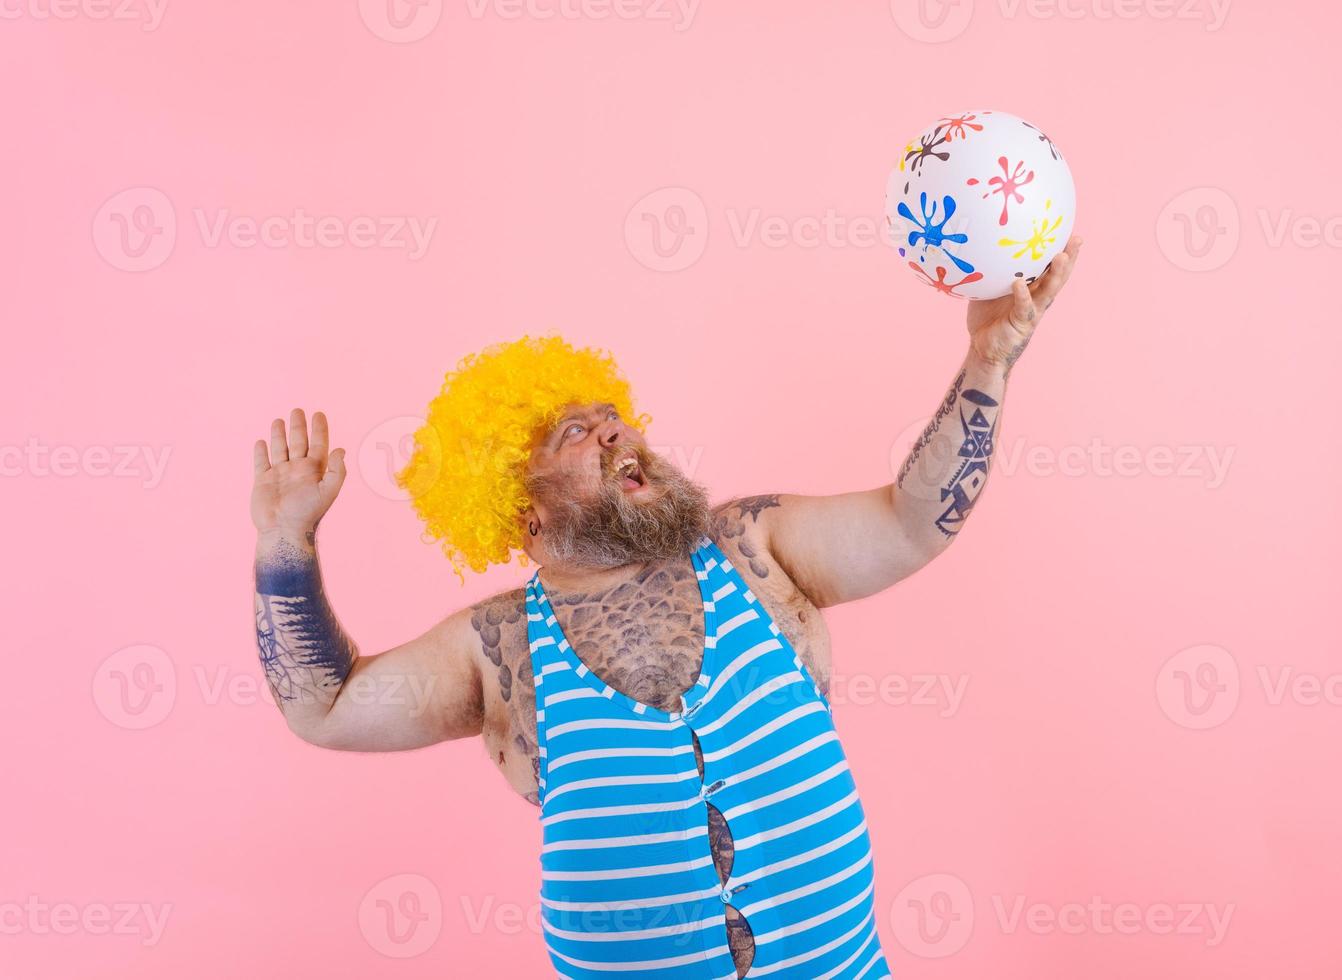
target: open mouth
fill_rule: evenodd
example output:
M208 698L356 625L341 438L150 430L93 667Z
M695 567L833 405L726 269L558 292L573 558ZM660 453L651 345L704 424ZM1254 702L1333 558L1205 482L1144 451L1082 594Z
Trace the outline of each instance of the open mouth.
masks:
M614 469L615 475L620 479L623 491L630 492L645 487L647 481L635 456L628 456L617 463Z

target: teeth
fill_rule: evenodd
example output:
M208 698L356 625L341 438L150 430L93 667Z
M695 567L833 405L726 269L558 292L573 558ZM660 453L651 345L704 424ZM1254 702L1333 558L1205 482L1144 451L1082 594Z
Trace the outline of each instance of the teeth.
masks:
M617 472L623 471L626 472L630 471L637 466L637 461L635 457L629 457L617 464L616 469Z

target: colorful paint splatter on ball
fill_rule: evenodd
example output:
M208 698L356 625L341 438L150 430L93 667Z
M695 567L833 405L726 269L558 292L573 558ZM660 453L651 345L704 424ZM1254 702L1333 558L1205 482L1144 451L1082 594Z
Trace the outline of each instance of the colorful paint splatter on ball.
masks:
M1039 140L1045 142L1049 149L1054 160L1058 160L1062 157L1051 139L1036 127L1022 120L1022 124L1039 134Z
M930 157L935 157L943 161L949 160L949 152L936 150L936 148L947 142L946 137L939 137L940 126L932 134L920 136L918 146L906 154L905 159L908 163L911 171L917 173L924 162Z
M917 263L910 261L909 266L923 277L924 281L942 294L950 296L956 296L954 289L962 285L978 281L984 277L978 272L974 272L954 283L946 282L947 269L943 266L937 266L935 270L938 276L934 279Z
M972 122L979 117L974 113L966 113L956 117L943 117L934 130L934 136L945 129L945 138L947 142L951 142L958 138L962 141L967 138L969 130L980 132L984 129L983 124ZM984 115L991 114L990 111L984 111Z
M1007 156L998 157L998 164L1002 169L1004 175L991 177L988 181L989 190L982 195L985 200L996 192L1003 195L1002 209L998 225L1005 226L1008 222L1008 205L1013 198L1018 203L1024 203L1024 198L1019 192L1019 188L1033 181L1036 173L1032 170L1022 175L1025 165L1024 161L1019 162L1014 169L1010 167ZM980 183L978 178L968 178L967 185L974 186Z
M921 241L925 249L938 249L964 273L974 272L974 266L951 253L946 243L965 244L968 240L965 233L946 233L945 226L956 212L956 203L951 196L945 194L942 204L943 218L938 222L937 217L938 206L935 201L929 202L927 192L921 192L920 197L921 217L915 217L905 202L900 202L897 209L900 216L913 225L914 229L909 232L907 242L910 247L918 246Z
M1045 257L1049 246L1053 245L1057 240L1056 233L1064 218L1060 215L1051 222L1047 214L1041 218L1032 220L1032 231L1030 236L1021 242L1007 238L1000 239L997 244L1004 247L1020 246L1019 250L1012 253L1012 258L1019 258L1028 254L1032 260L1037 261ZM1051 200L1045 202L1045 210L1051 209Z

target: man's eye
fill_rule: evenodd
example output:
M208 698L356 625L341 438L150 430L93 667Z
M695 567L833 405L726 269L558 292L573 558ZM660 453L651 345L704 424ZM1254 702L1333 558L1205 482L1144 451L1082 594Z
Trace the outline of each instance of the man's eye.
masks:
M582 430L583 426L579 423L575 423L570 425L565 434L566 437L574 432L574 430Z

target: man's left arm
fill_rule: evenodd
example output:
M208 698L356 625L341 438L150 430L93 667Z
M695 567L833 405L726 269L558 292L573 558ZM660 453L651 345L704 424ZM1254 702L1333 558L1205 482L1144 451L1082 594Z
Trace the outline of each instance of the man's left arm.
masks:
M862 598L884 590L928 563L952 544L982 493L988 477L1011 369L1026 347L1040 319L1070 277L1082 242L1074 236L1034 284L1016 283L1011 294L994 300L969 302L969 350L948 391L893 482L873 489L826 496L782 494L754 498L741 517L755 520L770 553L814 604L823 607Z

